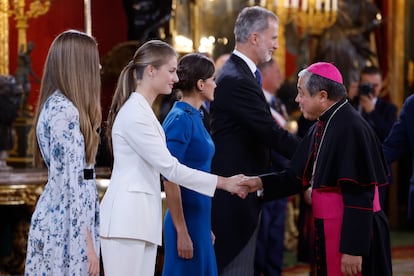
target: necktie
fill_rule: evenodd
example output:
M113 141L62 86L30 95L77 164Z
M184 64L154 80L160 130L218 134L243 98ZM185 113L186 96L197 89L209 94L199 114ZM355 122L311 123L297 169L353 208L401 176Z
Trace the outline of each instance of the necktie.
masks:
M255 74L256 79L259 85L262 86L262 78L261 73L259 69L256 69Z
M272 97L271 101L271 105L273 109L286 119L285 116L282 106L282 104L279 99L275 98L277 97Z

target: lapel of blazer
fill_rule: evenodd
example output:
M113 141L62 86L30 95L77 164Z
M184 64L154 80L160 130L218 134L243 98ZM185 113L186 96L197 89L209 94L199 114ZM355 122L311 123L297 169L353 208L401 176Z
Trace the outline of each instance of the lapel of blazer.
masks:
M235 68L239 69L239 71L253 82L257 83L257 82L254 75L253 74L245 61L236 55L234 54L233 53L230 57L230 58L233 62L235 64Z
M163 138L163 141L166 145L166 138L165 133L161 125L155 115L154 113L155 122L154 120L154 123L158 131Z
M153 123L157 129L157 130L163 139L162 139L165 145L166 143L166 138L165 133L158 119L155 114L152 110L152 107L151 109L153 116Z
M149 104L145 99L143 96L138 94L140 96L138 97L140 105L142 105L143 109L149 114L151 114L152 125L156 128L159 133L163 138L163 141L166 145L166 140L165 133L162 127L153 110Z
M247 78L251 80L252 84L252 87L257 87L256 91L266 104L267 106L267 103L262 90L255 77L248 66L246 62L235 54L232 54L230 57L231 61L235 64L236 71L237 70Z

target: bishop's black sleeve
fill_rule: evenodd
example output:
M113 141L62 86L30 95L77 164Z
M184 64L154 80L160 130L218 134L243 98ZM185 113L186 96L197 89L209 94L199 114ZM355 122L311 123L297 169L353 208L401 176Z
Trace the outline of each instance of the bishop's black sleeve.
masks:
M371 240L373 221L373 205L375 186L373 185L362 186L352 182L347 181L341 182L341 186L343 198L344 208L340 245L340 252L343 253L356 256L368 256Z
M295 194L300 192L302 188L301 182L296 178L294 173L290 170L283 170L285 171L271 173L264 175L260 176L262 181L264 190L263 197L263 201L268 201L281 198Z

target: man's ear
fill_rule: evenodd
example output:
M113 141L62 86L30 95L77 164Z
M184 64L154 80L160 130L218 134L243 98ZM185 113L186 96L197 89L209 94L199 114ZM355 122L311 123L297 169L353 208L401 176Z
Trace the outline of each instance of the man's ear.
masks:
M249 40L251 44L256 45L258 42L259 38L258 33L254 32L252 33L251 34L248 39Z
M326 101L328 100L328 92L326 90L322 90L319 92L319 96L321 100Z

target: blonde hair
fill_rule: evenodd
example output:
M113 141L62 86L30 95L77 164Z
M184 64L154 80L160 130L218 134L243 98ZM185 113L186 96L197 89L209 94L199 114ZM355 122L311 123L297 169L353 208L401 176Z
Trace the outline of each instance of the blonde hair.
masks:
M100 77L100 63L98 50L96 40L87 34L73 30L68 30L57 36L51 45L45 63L37 107L34 118L34 125L37 125L40 113L47 99L57 90L64 94L74 105L77 109L79 113L80 129L84 137L85 147L85 156L87 164L95 164L95 160L100 140L99 132L101 125L102 115L100 101L101 86ZM40 166L42 162L40 150L35 134L33 138L34 152L33 154L35 166Z
M114 93L109 111L108 118L106 124L106 136L110 152L112 152L112 136L111 138L112 129L115 119L119 111L131 94L135 91L138 81L142 80L144 71L147 66L151 65L156 68L158 68L167 63L173 56L177 57L176 51L167 43L160 40L151 40L148 41L138 48L134 55L132 60L125 66L121 72L117 82L117 86Z

